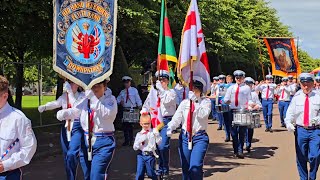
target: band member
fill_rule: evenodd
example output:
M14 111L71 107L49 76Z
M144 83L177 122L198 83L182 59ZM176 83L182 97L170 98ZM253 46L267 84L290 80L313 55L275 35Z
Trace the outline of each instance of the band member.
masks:
M132 78L128 76L123 76L122 79L125 89L121 91L117 99L118 104L119 104L123 107L123 111L129 111L133 112L135 108L136 109L138 108L140 109L142 105L142 102L137 89L133 87L131 87L131 84ZM125 141L124 142L122 145L125 146L129 145L129 146L133 145L133 124L129 122L123 122L123 129Z
M320 93L320 76L316 76L318 77L315 77L315 83L314 87L317 92Z
M281 127L285 127L284 118L285 120L286 113L290 103L290 95L291 91L293 91L289 85L287 84L288 80L288 78L283 76L281 84L279 88L276 93L278 94L279 98L278 105L280 116L281 123Z
M291 96L290 100L291 102L291 100L295 94L297 88L297 84L295 79L294 79L292 75L289 75L288 78L288 83L287 84L289 85L292 90L290 93L290 98Z
M259 99L258 95L255 90L254 86L254 82L256 82L250 77L246 77L245 79L245 83L250 87L251 91L252 104L249 105L248 108L251 111L256 111L261 109L262 107L262 105ZM254 132L254 128L248 128L246 132L246 148L245 148L248 153L250 153L251 149L252 140Z
M155 151L156 151L156 146L161 143L161 138L157 129L151 129L151 120L150 115L141 115L140 120L140 125L143 129L141 131L137 133L133 147L134 150L139 152L137 155L137 165L136 180L143 180L144 178L145 173L147 173L147 176L153 180L157 180L157 176L155 172L155 165L156 159L154 159L158 156Z
M207 97L210 98L211 102L211 106L212 110L211 111L213 120L216 119L218 119L218 114L215 108L216 102L217 92L219 81L219 77L215 76L214 78L213 76L213 81L211 85L211 91L210 96ZM221 125L219 121L219 125L218 129L222 129L222 122Z
M77 106L67 109L63 109L57 112L57 117L59 120L72 119L80 118L81 125L84 130L85 137L85 142L87 147L82 155L85 160L89 168L90 176L90 180L102 180L107 179L108 172L113 156L116 145L116 142L114 138L114 133L115 129L113 123L116 117L117 111L117 102L114 96L108 96L108 97L104 95L106 84L106 80L96 84L90 90L86 90L85 94L86 98L83 99ZM89 140L92 134L91 143L92 146L90 150L89 144ZM89 125L88 120L90 123Z
M64 125L61 129L60 138L64 160L67 177L68 180L72 180L76 179L76 174L77 166L79 162L79 155L85 150L84 137L84 133L80 123L79 116L69 119L62 119L67 120ZM38 107L38 111L41 113L45 111L61 108L65 109L77 106L81 101L85 98L84 93L78 92L79 86L73 82L68 80L64 85L64 93L56 100L45 104ZM84 159L80 159L81 166L84 173L85 179L89 179L89 171Z
M285 120L286 126L288 130L292 132L295 131L295 138L296 156L297 166L300 177L301 180L316 180L317 171L319 166L320 158L320 135L319 113L320 105L320 95L316 93L313 87L314 76L309 73L301 73L299 77L301 88L295 95L292 100L289 106ZM309 161L309 174L308 171L307 164Z
M34 134L32 128L31 122L20 110L16 109L9 105L7 101L8 97L9 87L9 82L5 77L0 75L0 179L7 180L18 180L22 179L22 172L20 168L30 163L32 158L35 153L37 146L37 142Z
M203 169L204 159L208 146L209 142L209 138L207 134L208 121L208 117L210 113L211 109L211 103L209 99L205 97L204 91L206 84L204 80L200 77L194 75L193 86L193 91L189 91L189 99L184 100L179 106L174 116L173 115L172 121L168 123L167 135L170 136L173 130L175 130L182 123L182 131L179 137L179 151L182 169L183 177L182 179L187 180L191 179L194 180L199 180L203 179ZM193 112L193 116L190 120L192 123L192 134L187 133L188 125L188 115L190 118L190 108L191 108ZM188 137L192 135L192 151L188 147ZM192 102L192 106L190 106L190 99Z
M177 96L176 100L177 106L178 107L181 102L185 99L186 99L189 91L189 88L184 86L183 85L181 81L179 79L179 83L176 84L174 88L175 91Z
M262 99L263 113L266 129L265 132L273 132L272 127L272 122L273 114L272 116L273 106L273 102L274 98L275 90L277 86L276 84L272 83L273 79L273 76L271 75L266 75L266 80L264 84L259 84L256 88L257 91L261 91L262 95Z
M218 113L219 128L216 130L221 130L222 128L222 124L224 124L224 130L226 135L225 142L229 142L230 140L231 130L231 126L232 122L228 120L228 113L226 112L221 112L223 113ZM220 81L217 92L218 98L216 98L216 105L220 104L223 105L224 105L224 103L223 99L226 93L228 88L233 84L229 82L227 85L225 82L225 75L219 75L219 83ZM221 127L220 125L221 123Z
M233 121L233 111L239 109L244 109L248 107L248 105L252 104L250 87L245 84L244 85L245 72L244 72L240 70L236 70L233 74L235 77L236 84L233 85L229 87L224 98L225 103L230 105L231 110L227 114L228 121L231 122ZM244 126L233 126L231 132L233 144L234 156L242 159L244 158L243 151L244 141L245 135L247 128Z
M171 120L176 110L176 94L174 90L172 89L168 89L169 77L169 72L165 70L161 70L156 72L155 76L160 79L156 82L156 88L158 92L158 97L160 101L160 112L163 118L164 127L160 130L159 130L161 138L162 138L161 144L157 146L159 157L159 169L156 174L164 179L168 179L169 173L169 155L170 141L170 137L168 137L166 133L167 131L167 125ZM151 92L150 92L142 108L141 113L142 114L148 113L150 110L150 100L151 102L150 96Z

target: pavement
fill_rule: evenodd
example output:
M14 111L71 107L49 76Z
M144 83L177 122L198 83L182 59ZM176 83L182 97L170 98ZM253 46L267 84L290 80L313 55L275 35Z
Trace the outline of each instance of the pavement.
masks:
M236 159L233 157L232 142L224 143L225 135L223 130L217 132L217 121L209 120L208 132L210 140L209 147L205 158L204 167L204 180L231 180L235 179L240 180L298 180L299 178L295 160L295 152L294 137L293 133L287 132L285 128L280 128L279 112L276 104L274 105L273 124L273 133L265 132L263 119L261 122L263 127L255 129L251 154L245 153L245 159ZM65 176L64 167L59 144L57 140L50 136L50 140L41 140L39 147L41 147L32 161L29 165L23 168L24 176L24 180L46 179L65 180ZM135 179L136 161L136 152L130 147L121 147L122 141L121 132L116 132L117 147L110 169L108 179L115 180L124 180ZM174 134L171 141L170 162L170 179L181 179L181 168L178 151L178 134ZM77 179L83 179L80 166L78 169L79 174ZM320 179L320 174L318 171L318 176ZM52 136L58 136L58 134Z

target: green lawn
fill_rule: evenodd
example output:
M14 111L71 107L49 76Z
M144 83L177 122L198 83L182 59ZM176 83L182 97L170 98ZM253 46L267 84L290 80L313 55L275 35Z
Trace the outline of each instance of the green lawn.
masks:
M34 108L39 106L39 97L37 96L23 96L22 99L22 108ZM42 105L48 102L55 100L55 96L42 96L41 103ZM13 96L13 99L15 99L15 96Z

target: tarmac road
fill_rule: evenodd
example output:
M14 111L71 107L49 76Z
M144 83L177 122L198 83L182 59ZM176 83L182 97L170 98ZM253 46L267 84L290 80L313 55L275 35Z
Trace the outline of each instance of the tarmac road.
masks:
M294 137L293 133L287 132L285 128L280 127L278 108L274 104L273 133L265 132L264 125L260 128L255 129L252 150L250 154L245 153L245 159L237 159L233 158L232 142L225 143L224 131L217 131L217 122L209 120L210 124L208 129L208 133L210 137L210 144L205 158L204 175L204 179L211 180L261 180L299 180L295 159ZM61 180L66 179L65 176L62 156L59 154L57 155L35 160L28 166L23 169L25 180L46 179L50 179ZM132 147L119 147L122 142L118 142L116 152L111 167L108 179L117 180L135 179L136 157ZM177 149L178 141L178 134L174 134L171 143L170 162L171 174L170 179L181 179L181 173L180 162ZM82 179L80 167L79 172L78 179ZM318 178L320 178L320 174L318 171Z

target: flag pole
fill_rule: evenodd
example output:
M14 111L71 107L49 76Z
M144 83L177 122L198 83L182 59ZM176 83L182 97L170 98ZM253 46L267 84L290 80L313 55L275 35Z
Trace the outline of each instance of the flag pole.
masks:
M190 107L189 112L190 116L189 129L187 129L188 133L189 133L188 140L188 149L191 150L192 150L192 124L193 114L192 105L192 101L190 98ZM190 65L190 79L189 90L192 91L193 91L193 59L191 56Z
M71 121L69 118L67 121L66 119L67 129L67 141L70 142L71 140ZM66 96L67 104L67 109L72 107L69 106L70 101L69 100L69 94L67 91L66 94L67 98Z

